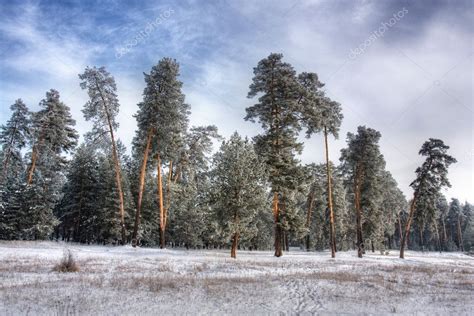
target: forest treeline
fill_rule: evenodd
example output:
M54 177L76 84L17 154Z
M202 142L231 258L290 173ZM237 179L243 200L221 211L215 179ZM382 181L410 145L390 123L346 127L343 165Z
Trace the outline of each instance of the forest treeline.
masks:
M79 84L90 98L82 109L85 119L93 123L81 144L69 108L61 99L58 91L51 89L39 103L39 111L32 113L20 98L11 105L11 117L0 129L0 239L11 240L58 239L82 243L123 244L147 246L199 248L230 248L232 257L236 257L237 249L274 249L277 257L294 245L310 250L330 249L333 258L339 250L357 249L360 258L367 251L399 249L401 258L406 244L409 249L439 251L469 251L474 244L473 206L455 199L447 201L441 189L450 185L447 177L448 167L457 161L447 153L449 147L438 139L428 139L418 151L425 161L415 171L411 185L415 194L407 199L386 167L379 145L381 133L364 125L347 135L347 146L342 149L338 163L330 160L328 147L338 134L343 117L341 105L327 96L317 74L306 72L297 74L292 66L284 61L282 54L270 54L254 67L248 95L256 104L247 108L244 119L261 126L261 133L250 140L236 133L224 140L215 126L189 126L190 105L186 103L179 77L179 64L172 58L162 58L144 77L146 85L135 115L137 125L130 155L115 134L119 126L116 119L120 106L114 77L103 67L88 67L79 77ZM297 158L304 146L297 136L304 133L308 137L323 137L325 146L318 149L327 157L324 164L304 164ZM219 149L213 154L214 144L220 144Z

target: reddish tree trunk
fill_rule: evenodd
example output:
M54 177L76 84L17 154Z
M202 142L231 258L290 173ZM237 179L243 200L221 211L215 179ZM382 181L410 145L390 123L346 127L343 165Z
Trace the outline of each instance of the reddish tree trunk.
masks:
M406 225L405 230L400 246L400 258L404 259L404 253L406 242L407 241L410 230L411 224L414 214L415 209L416 195L415 196L410 206L410 210Z
M138 231L140 223L141 217L141 211L145 179L148 157L150 148L153 130L149 129L147 137L146 144L141 167L140 171L139 182L139 188L137 206L135 217L135 221L133 233L132 238L132 246L135 247L138 243Z
M231 252L231 256L232 258L236 258L236 252L238 244L239 234L240 233L235 233L233 237Z
M328 203L330 214L330 237L331 257L335 259L336 247L335 231L334 214L333 210L332 187L332 182L331 171L329 162L328 143L327 134L327 130L324 126L325 149L326 163L327 179L328 199Z
M463 239L461 227L461 220L459 214L458 216L457 226L458 236L458 248L463 252L464 252Z
M424 243L423 238L424 240L423 235L423 228L420 227L419 229L420 239L420 244L422 251L423 253L424 251Z
M362 216L360 192L360 177L361 179L359 167L356 167L356 176L354 189L355 197L356 219L356 231L357 239L358 257L361 258L364 252L364 249L362 233Z
M167 181L166 194L166 205L164 211L164 225L165 229L167 225L168 212L170 207L171 201L171 189L172 177L173 163L174 162L170 161L168 177Z
M157 155L157 178L158 200L160 211L160 247L161 249L165 248L165 230L164 219L165 221L164 214L163 191L162 182L161 161L160 155L158 153Z
M122 246L126 241L126 234L124 216L125 211L124 210L124 198L122 186L121 175L121 170L118 155L111 118L107 104L107 103L97 82L96 81L96 86L100 94L103 104L104 110L105 112L111 138L113 159L114 163L115 173L116 179L116 183L118 190L120 206L119 211L121 227L121 238L122 238L121 242Z
M313 189L311 187L310 197L309 195L308 204L307 215L306 222L306 226L308 229L308 234L306 237L306 250L309 251L310 251L310 232L312 215L312 211L314 203L315 194Z
M438 224L436 220L434 224L435 228L435 231L437 238L438 247L440 252L442 251L441 242L439 233Z
M275 250L275 256L278 257L282 256L282 240L281 227L279 217L279 202L278 193L274 191L273 202L273 211L275 226L275 240L274 244Z
M236 252L238 247L238 243L240 235L239 228L238 229L239 222L239 218L236 212L234 215L234 223L236 224L237 230L234 234L232 239L231 256L232 258L236 258Z
M398 216L398 221L399 237L399 241L400 245L403 237L402 236L403 233L402 230L401 217L401 213L399 213Z
M448 240L446 227L445 223L445 219L443 217L442 219L443 235L443 243L446 250L447 246L447 242Z
M109 124L111 138L112 142L113 156L115 170L116 182L118 190L120 204L120 208L119 210L120 214L121 232L121 238L122 238L121 242L122 246L126 241L125 225L124 218L124 199L122 187L121 174L118 155L115 140L111 122L107 113L108 120Z

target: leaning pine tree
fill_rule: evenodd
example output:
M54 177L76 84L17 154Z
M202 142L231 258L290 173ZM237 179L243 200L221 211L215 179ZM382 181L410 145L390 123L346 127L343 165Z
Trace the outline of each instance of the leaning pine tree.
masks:
M404 258L404 252L406 243L418 201L424 197L425 198L431 196L438 196L442 187L451 187L447 176L448 172L448 168L451 164L456 162L456 159L447 154L449 147L441 140L431 138L423 144L419 152L419 154L426 157L426 159L422 166L416 169L416 178L410 185L414 190L414 195L410 205L410 209L404 232L400 246L400 258Z
M121 227L121 242L123 245L126 241L124 196L123 192L121 170L116 142L114 133L118 127L118 123L116 121L116 117L119 111L119 103L116 92L117 90L115 80L105 68L87 67L84 73L78 76L82 81L80 85L82 89L87 89L90 100L84 106L83 111L85 119L93 121L93 134L99 137L103 136L108 133L110 135L115 172L115 178L118 190L120 223Z
M282 213L286 193L294 189L298 184L295 178L297 174L298 162L295 155L302 151L302 144L297 142L298 133L301 129L300 115L301 111L300 100L300 90L295 71L291 65L282 61L283 55L274 53L261 60L254 69L254 75L248 97L253 98L259 95L258 103L246 109L247 114L245 120L260 122L265 132L255 138L256 150L266 164L273 197L272 205L275 227L275 256L280 257L282 253L283 226L284 217Z

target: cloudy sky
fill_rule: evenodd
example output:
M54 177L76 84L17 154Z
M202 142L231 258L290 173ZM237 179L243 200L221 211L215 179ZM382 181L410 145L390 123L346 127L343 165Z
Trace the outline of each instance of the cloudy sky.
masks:
M106 66L116 78L121 105L118 136L129 146L136 127L134 117L144 87L143 72L148 72L162 57L173 57L180 62L186 97L192 108L191 121L193 125L216 124L224 137L236 130L243 135L254 136L260 131L259 126L243 120L245 108L255 101L246 98L254 66L271 52L283 53L285 60L293 65L297 72L307 71L318 73L328 95L342 104L344 117L339 140L331 140L331 158L338 161L340 149L345 145L346 132L355 132L358 125L366 125L382 132L380 145L390 170L407 196L412 194L409 185L414 176L414 171L422 160L417 153L422 143L430 137L443 139L451 147L450 151L459 161L450 170L451 189L446 190L446 196L474 202L473 171L474 150L473 135L473 10L471 1L295 1L255 0L175 1L96 1L38 1L1 1L0 8L0 124L9 118L9 106L18 98L22 98L32 110L38 110L38 103L51 87L59 90L64 102L70 106L79 131L84 134L91 126L83 119L81 111L88 95L79 88L78 74L88 65ZM320 134L306 141L301 160L305 163L323 161L323 144Z

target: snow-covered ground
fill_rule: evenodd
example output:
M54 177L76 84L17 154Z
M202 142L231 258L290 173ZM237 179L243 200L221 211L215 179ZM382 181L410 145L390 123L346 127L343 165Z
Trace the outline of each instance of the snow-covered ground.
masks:
M474 310L474 258L458 253L422 253L407 251L405 260L398 259L398 251L391 251L388 256L369 253L362 259L357 259L355 251L338 253L336 260L330 259L328 252L310 253L297 250L291 251L280 258L273 257L271 252L239 251L236 260L229 258L229 251L213 250L190 251L149 249L143 248L90 246L49 242L0 242L0 315L74 315L91 314L95 315L222 314L376 314L433 314L471 315ZM81 270L75 273L58 273L51 270L59 262L66 247L74 252Z

